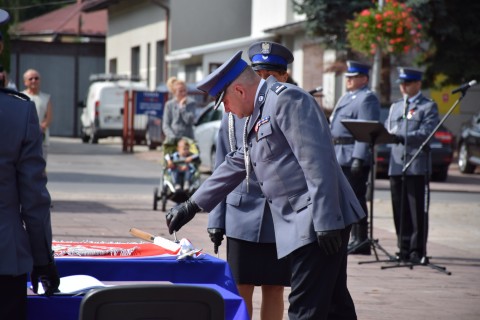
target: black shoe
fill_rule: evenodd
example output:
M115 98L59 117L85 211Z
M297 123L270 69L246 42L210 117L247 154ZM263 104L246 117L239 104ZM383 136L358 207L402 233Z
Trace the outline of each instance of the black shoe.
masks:
M409 261L414 264L422 264L422 257L418 252L414 251L410 253L409 257Z
M409 261L410 258L408 253L407 253L400 251L401 252L396 252L395 255L396 255L395 259L399 261L405 261L403 262Z

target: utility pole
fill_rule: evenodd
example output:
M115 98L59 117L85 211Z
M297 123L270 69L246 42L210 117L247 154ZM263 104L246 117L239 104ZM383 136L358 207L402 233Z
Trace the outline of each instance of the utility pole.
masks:
M379 46L377 46L376 51L374 57L373 67L372 70L372 90L380 97L381 94L380 89L381 72L382 64L382 55L381 50ZM378 1L379 5L379 9L382 10L383 8L383 0Z

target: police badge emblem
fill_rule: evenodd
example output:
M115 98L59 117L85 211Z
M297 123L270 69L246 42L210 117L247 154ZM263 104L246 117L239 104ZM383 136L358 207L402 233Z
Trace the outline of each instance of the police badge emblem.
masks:
M261 53L264 54L270 54L271 50L271 44L268 42L263 42L262 45L261 44L262 49Z

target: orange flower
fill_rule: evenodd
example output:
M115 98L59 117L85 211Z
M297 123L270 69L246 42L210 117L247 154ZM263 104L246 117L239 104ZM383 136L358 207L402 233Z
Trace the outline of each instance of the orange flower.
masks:
M422 32L421 26L417 18L413 16L411 8L395 0L387 0L381 10L377 3L375 7L370 9L365 9L354 15L354 19L348 21L346 26L347 34L347 38L352 49L368 55L375 51L371 48L381 48L381 50L394 54L402 54L413 49L421 42Z
M368 16L370 15L370 11L368 9L364 9L360 14L362 16Z

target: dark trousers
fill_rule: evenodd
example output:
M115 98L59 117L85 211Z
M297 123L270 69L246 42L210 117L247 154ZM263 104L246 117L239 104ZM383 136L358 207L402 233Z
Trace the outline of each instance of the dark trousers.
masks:
M27 318L27 274L16 276L0 275L0 320L23 320Z
M304 320L308 319L315 320L357 319L354 304L347 287L347 244L351 227L349 227L342 231L342 246L339 252L333 255L326 255L316 242L304 246L296 250L287 256L292 270L291 287L291 292L289 296L289 304L288 314L290 320Z
M349 182L353 190L365 213L368 217L367 201L366 199L367 187L368 177L369 179L370 166L363 166L361 174L358 176L353 176L351 173L351 168L348 166L341 166L342 170L345 176ZM367 217L359 222L361 224L368 224Z
M404 202L404 212L402 221L402 176L391 176L390 181L391 193L394 221L398 242L398 246L401 253L408 254L414 251L418 252L421 257L425 254L425 247L428 231L428 218L425 214L425 177L422 175L416 175L414 176L406 176L406 186Z

